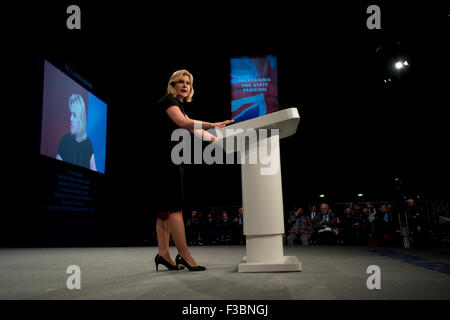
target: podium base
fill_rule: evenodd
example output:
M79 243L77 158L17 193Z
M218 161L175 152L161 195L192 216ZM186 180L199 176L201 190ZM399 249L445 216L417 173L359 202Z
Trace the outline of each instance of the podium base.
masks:
M238 266L238 272L298 272L302 271L302 265L298 258L294 256L284 256L279 260L274 260L262 262L246 262L246 255L243 260Z

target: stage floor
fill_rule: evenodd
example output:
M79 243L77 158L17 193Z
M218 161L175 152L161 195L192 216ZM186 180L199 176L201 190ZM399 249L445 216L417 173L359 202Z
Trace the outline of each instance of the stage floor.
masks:
M60 299L67 300L82 299L91 300L102 299L203 300L288 300L311 299L363 300L380 299L450 299L450 253L448 249L417 250L413 249L323 246L286 246L284 254L298 257L303 266L303 272L275 273L237 273L237 265L245 254L245 246L190 246L191 251L198 263L207 266L207 272L169 271L161 264L159 272L155 271L154 259L158 247L54 248L0 248L0 299L34 299L45 300ZM78 265L81 271L81 289L68 290L66 281L70 275L65 272L70 265ZM379 265L381 273L381 289L368 290L367 279L372 275L366 272L369 265ZM171 247L172 259L176 256L176 247Z

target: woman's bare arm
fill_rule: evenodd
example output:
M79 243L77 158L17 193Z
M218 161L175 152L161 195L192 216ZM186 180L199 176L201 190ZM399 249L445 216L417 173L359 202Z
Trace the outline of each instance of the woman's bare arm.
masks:
M186 118L182 113L180 109L176 106L170 106L166 111L168 115L171 119L178 127L190 130L194 130L195 125L199 127L201 126L202 129L209 129L214 127L212 123L197 120Z
M176 106L170 106L166 111L168 115L171 119L178 127L186 129L191 130L197 129L197 127L203 129L209 129L217 127L223 127L230 123L234 122L234 120L228 120L221 122L212 123L198 120L191 119L183 115L180 109Z
M209 133L203 129L190 129L189 131L193 134L200 138L204 141L214 142L217 138L213 135ZM186 114L186 118L189 119L191 119L187 116Z

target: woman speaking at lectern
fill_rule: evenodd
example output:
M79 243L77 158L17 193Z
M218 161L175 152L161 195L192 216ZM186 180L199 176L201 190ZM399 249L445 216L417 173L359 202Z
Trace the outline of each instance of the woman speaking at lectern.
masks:
M154 121L157 125L154 138L158 161L156 169L163 178L159 180L156 188L157 192L155 196L157 216L156 228L158 244L158 253L155 258L156 271L161 263L170 270L178 270L181 264L191 271L202 271L207 268L198 264L191 255L187 245L182 212L184 203L183 181L184 169L183 164L177 165L172 162L171 151L177 142L171 141L171 135L174 130L181 128L186 129L205 140L213 142L216 138L205 131L212 128L225 126L235 120L227 120L222 122L212 123L190 119L184 109L191 101L194 93L193 84L193 75L186 70L178 70L172 74L167 87L167 94L158 101L156 108L157 117ZM169 249L170 233L178 252L174 263L170 256ZM193 129L195 123L197 131Z

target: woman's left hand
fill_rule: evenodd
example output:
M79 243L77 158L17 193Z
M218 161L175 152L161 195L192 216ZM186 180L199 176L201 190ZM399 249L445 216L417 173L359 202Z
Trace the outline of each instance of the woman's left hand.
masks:
M236 120L225 120L227 121L218 122L214 123L214 127L220 127L218 128L224 127L229 124L235 121Z

